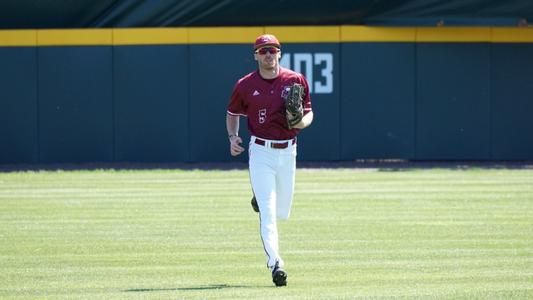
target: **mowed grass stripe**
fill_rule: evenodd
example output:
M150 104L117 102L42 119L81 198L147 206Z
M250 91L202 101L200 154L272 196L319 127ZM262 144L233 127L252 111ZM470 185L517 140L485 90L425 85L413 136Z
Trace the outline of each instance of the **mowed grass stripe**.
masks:
M525 299L533 296L533 170L478 169L456 170L435 169L402 171L367 169L299 169L292 215L290 222L280 222L281 246L289 274L289 287L282 289L273 288L265 263L258 232L257 216L249 206L250 194L248 171L154 170L122 171L110 170L0 173L0 269L0 298L29 299L41 298L122 299L138 298L147 299L333 299L382 298Z

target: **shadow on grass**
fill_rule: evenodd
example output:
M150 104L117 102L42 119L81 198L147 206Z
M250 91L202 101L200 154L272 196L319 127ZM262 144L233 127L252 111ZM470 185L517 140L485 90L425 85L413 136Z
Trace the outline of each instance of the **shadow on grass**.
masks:
M192 291L199 290L197 291L208 290L226 289L245 288L253 288L250 286L235 285L221 284L211 284L213 285L197 286L188 287L174 288L147 288L131 289L123 290L123 292L150 292L171 291Z

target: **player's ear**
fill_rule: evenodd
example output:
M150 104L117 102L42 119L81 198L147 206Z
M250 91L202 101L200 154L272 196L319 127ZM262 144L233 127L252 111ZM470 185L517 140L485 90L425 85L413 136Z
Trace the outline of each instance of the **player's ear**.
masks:
M254 53L254 60L257 61L258 60L257 55L258 54Z

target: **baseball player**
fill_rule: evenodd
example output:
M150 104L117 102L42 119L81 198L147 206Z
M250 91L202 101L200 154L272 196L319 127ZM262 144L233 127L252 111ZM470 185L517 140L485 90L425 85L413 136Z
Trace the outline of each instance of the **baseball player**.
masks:
M261 240L267 257L267 265L272 273L272 279L276 286L285 286L287 282L287 272L283 269L284 262L280 255L278 237L277 219L289 219L294 189L297 147L296 137L300 130L309 126L313 119L308 83L302 74L281 67L279 63L281 56L281 45L276 37L269 34L258 36L254 44L254 57L258 65L258 70L246 75L237 81L227 108L226 125L229 138L231 156L237 156L246 150L242 145L243 140L239 136L239 117L247 117L248 130L251 136L248 148L249 156L249 169L251 184L254 195L252 205L259 214Z

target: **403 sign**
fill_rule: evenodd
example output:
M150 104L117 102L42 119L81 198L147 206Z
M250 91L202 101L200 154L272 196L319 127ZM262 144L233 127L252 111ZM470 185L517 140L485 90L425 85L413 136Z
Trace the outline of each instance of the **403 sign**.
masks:
M283 53L280 62L283 67L291 69L304 75L309 83L310 93L321 94L328 94L333 93L333 53Z

